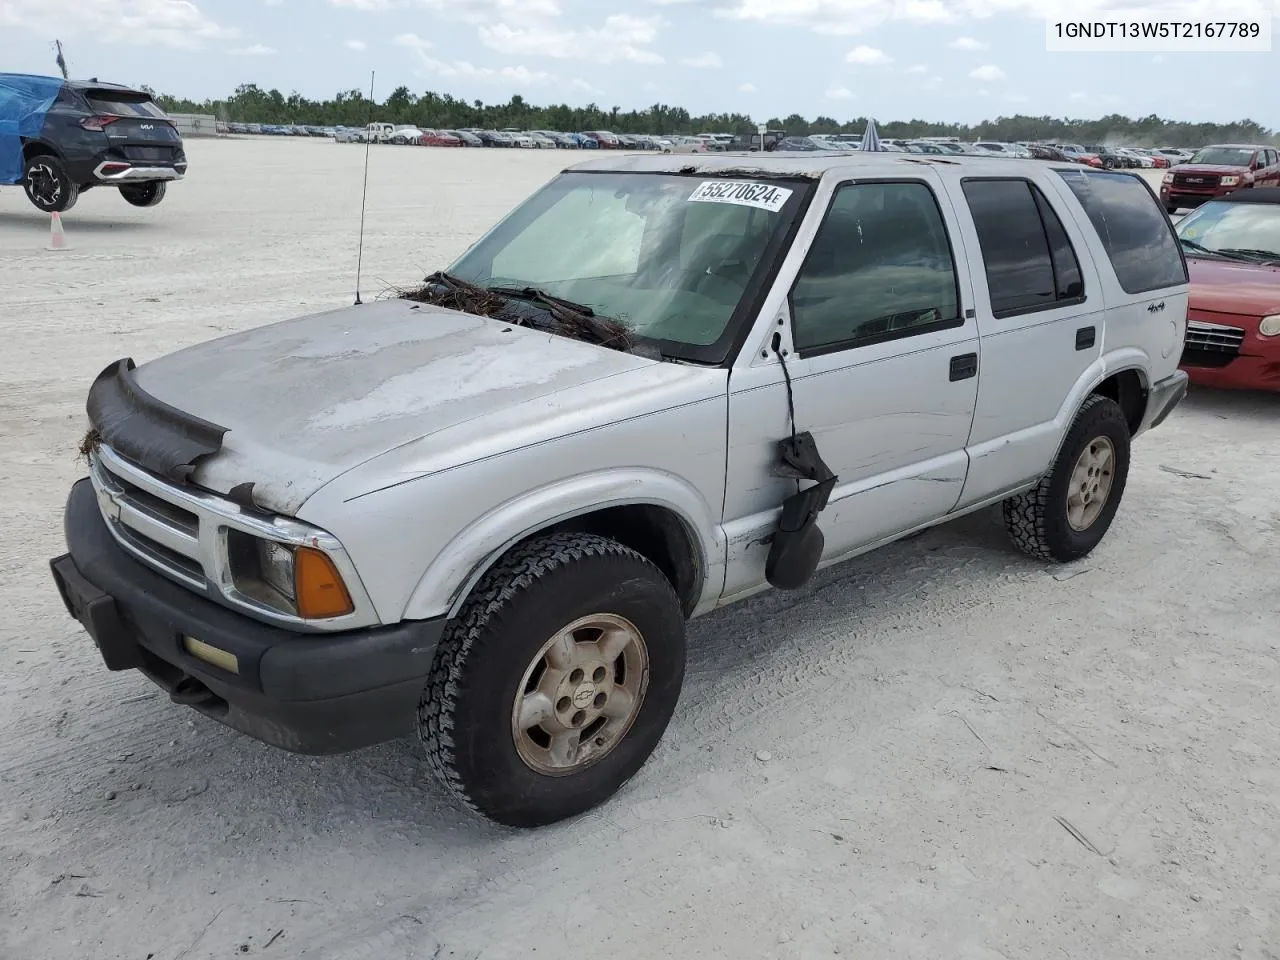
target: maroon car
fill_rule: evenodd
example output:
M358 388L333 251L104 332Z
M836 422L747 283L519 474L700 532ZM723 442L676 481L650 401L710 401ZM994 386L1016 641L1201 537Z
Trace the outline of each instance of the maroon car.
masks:
M451 134L432 129L424 129L423 134L419 141L420 145L427 146L461 147L463 144L462 139Z
M1186 254L1190 277L1189 313L1181 364L1193 383L1218 388L1280 391L1280 188L1259 188L1239 191L1226 198L1212 200L1181 220L1175 229Z
M1280 186L1280 155L1275 148L1265 146L1224 144L1204 147L1187 161L1164 174L1159 196L1170 214L1181 208L1195 208L1209 200L1221 198L1237 190L1260 186Z

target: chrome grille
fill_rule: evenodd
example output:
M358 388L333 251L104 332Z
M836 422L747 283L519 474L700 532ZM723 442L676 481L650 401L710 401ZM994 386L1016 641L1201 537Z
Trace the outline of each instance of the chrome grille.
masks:
M1185 348L1237 355L1243 342L1246 331L1242 328L1199 321L1189 321L1185 337Z
M127 461L104 443L91 456L90 477L104 520L117 542L134 557L173 580L213 600L237 608L263 621L285 624L299 630L329 631L373 625L379 621L348 556L333 535L287 517L267 517L242 510L239 505L221 496L193 487L175 486ZM255 537L323 550L332 559L347 586L356 609L350 614L325 620L306 620L268 605L235 587L227 543L229 530L237 530Z
M1216 188L1219 184L1220 176L1213 174L1179 173L1175 171L1173 182L1174 186L1187 186L1196 189L1207 189Z

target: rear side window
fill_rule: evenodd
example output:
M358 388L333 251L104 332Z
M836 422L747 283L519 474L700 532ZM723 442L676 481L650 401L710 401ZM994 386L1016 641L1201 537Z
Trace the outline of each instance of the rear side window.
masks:
M1056 170L1079 200L1101 240L1123 290L1130 294L1140 294L1186 283L1188 279L1185 264L1170 221L1145 183L1130 174L1105 172Z
M962 186L979 238L993 314L1000 318L1051 308L1083 297L1083 282L1078 260L1058 217L1040 191L1027 181L1020 179L963 180Z
M156 119L166 119L166 114L155 102L145 95L137 94L132 95L122 91L91 90L86 92L86 98L94 112L98 114L125 117L140 117Z

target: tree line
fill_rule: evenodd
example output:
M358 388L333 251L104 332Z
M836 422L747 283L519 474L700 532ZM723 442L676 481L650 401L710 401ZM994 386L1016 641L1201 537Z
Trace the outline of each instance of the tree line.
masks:
M418 95L401 85L379 104L357 89L338 92L331 100L312 100L296 92L286 95L275 89L264 90L254 84L240 84L230 97L199 102L151 92L167 112L212 114L222 120L257 123L363 126L371 120L453 130L460 127L538 129L573 131L605 129L618 133L689 134L712 132L743 134L755 132L757 121L742 113L691 114L688 109L659 103L638 111L598 106L533 105L517 94L505 103L486 103L431 91ZM882 138L911 138L927 136L953 136L968 141L980 139L1003 141L1055 140L1064 142L1159 146L1195 146L1215 142L1277 143L1277 133L1248 118L1225 124L1172 121L1153 114L1139 119L1113 113L1093 120L1020 115L1001 117L972 125L921 120L876 120ZM868 122L865 116L842 121L823 114L811 119L795 114L767 119L767 126L796 135L815 133L862 133Z

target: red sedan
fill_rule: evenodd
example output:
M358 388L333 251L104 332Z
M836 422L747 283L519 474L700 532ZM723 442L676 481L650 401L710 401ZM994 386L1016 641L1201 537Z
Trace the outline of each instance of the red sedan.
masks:
M1191 281L1188 324L1181 364L1193 383L1220 388L1280 391L1280 188L1259 187L1208 201L1177 224L1176 230L1187 257Z
M459 138L452 135L437 130L425 129L419 141L420 145L427 146L458 147L463 146L463 141Z

